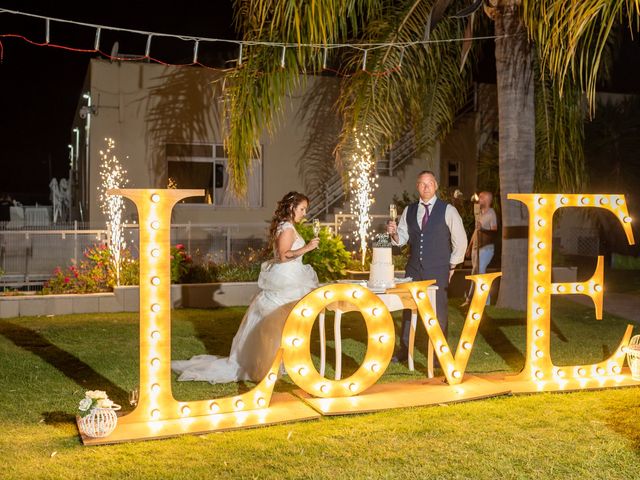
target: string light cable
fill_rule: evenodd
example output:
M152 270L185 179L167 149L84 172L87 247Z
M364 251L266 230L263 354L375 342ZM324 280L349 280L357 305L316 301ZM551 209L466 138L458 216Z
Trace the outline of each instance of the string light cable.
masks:
M238 45L238 51L237 66L243 65L243 50L248 46L262 46L275 48L281 50L281 65L284 66L284 55L287 48L297 49L308 48L323 50L323 70L336 71L326 67L326 60L328 52L335 49L354 49L363 52L362 70L367 72L366 65L367 53L378 49L391 48L399 48L403 52L407 48L432 44L458 42L474 40L493 40L507 37L510 35L500 35L480 36L467 38L427 39L402 42L359 43L306 43L274 42L254 40L242 40L182 35L116 27L57 18L0 8L0 14L5 13L44 20L45 26L45 42L34 41L21 34L0 34L0 38L18 38L36 46L44 46L58 48L81 53L98 53L105 57L115 61L135 61L148 60L168 66L184 66L195 65L212 68L199 62L198 57L200 43L224 43ZM146 36L147 40L144 55L134 55L120 56L108 54L100 49L100 38L103 31L121 32ZM193 42L193 62L184 64L170 64L150 56L151 44L153 37L171 38L183 41ZM96 34L93 48L78 48L49 42L52 22L91 28L95 29ZM2 59L3 47L0 41L0 60ZM400 65L394 68L385 73L399 70Z

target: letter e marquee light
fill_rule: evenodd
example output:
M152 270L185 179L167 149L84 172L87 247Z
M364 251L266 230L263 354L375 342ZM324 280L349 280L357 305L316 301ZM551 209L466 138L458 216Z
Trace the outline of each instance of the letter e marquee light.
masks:
M635 243L624 195L550 194L509 194L508 198L522 202L528 207L529 215L527 318L527 337L525 365L520 375L505 377L505 380L521 381L535 385L534 391L566 390L598 385L602 386L614 384L621 379L620 375L625 355L623 349L629 342L633 326L629 325L617 349L609 358L597 363L588 365L556 366L552 363L550 347L551 319L550 315L551 295L583 294L590 297L594 303L597 319L602 319L603 290L603 257L599 256L593 277L583 282L551 283L552 261L552 224L555 211L565 207L594 207L608 210L620 221L630 245ZM523 386L524 392L532 388Z

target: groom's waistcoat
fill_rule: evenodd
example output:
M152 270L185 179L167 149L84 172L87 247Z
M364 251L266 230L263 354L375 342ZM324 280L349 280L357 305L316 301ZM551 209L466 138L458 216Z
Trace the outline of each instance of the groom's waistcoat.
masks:
M431 209L428 221L423 230L417 220L418 202L409 205L406 218L408 229L410 249L410 255L408 263L415 269L422 271L426 268L443 267L449 268L451 249L451 234L445 220L445 214L447 206L446 202L436 199Z

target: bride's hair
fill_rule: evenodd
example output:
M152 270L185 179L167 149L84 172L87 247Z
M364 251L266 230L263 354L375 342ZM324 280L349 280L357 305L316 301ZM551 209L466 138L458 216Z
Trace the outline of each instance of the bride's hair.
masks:
M307 196L301 193L295 191L291 191L284 196L277 204L270 226L269 235L268 250L272 250L276 235L277 228L280 223L288 221L293 221L294 215L294 209L303 201L310 202Z

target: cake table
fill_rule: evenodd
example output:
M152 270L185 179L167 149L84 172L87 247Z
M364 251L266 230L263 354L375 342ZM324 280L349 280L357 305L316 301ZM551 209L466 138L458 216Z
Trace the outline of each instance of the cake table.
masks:
M418 312L414 301L409 291L397 288L393 288L380 293L374 292L385 305L390 312L407 309L411 310L411 319L408 352L408 366L410 371L414 371L414 347ZM336 358L335 371L335 379L339 380L341 376L342 353L341 348L341 313L358 310L350 302L334 302L325 308L334 312L334 333ZM325 376L326 353L325 309L318 315L320 345L320 375ZM433 377L433 345L429 340L427 351L427 371L429 379ZM435 306L437 286L431 285L426 291L431 304ZM362 282L354 281L355 285Z

